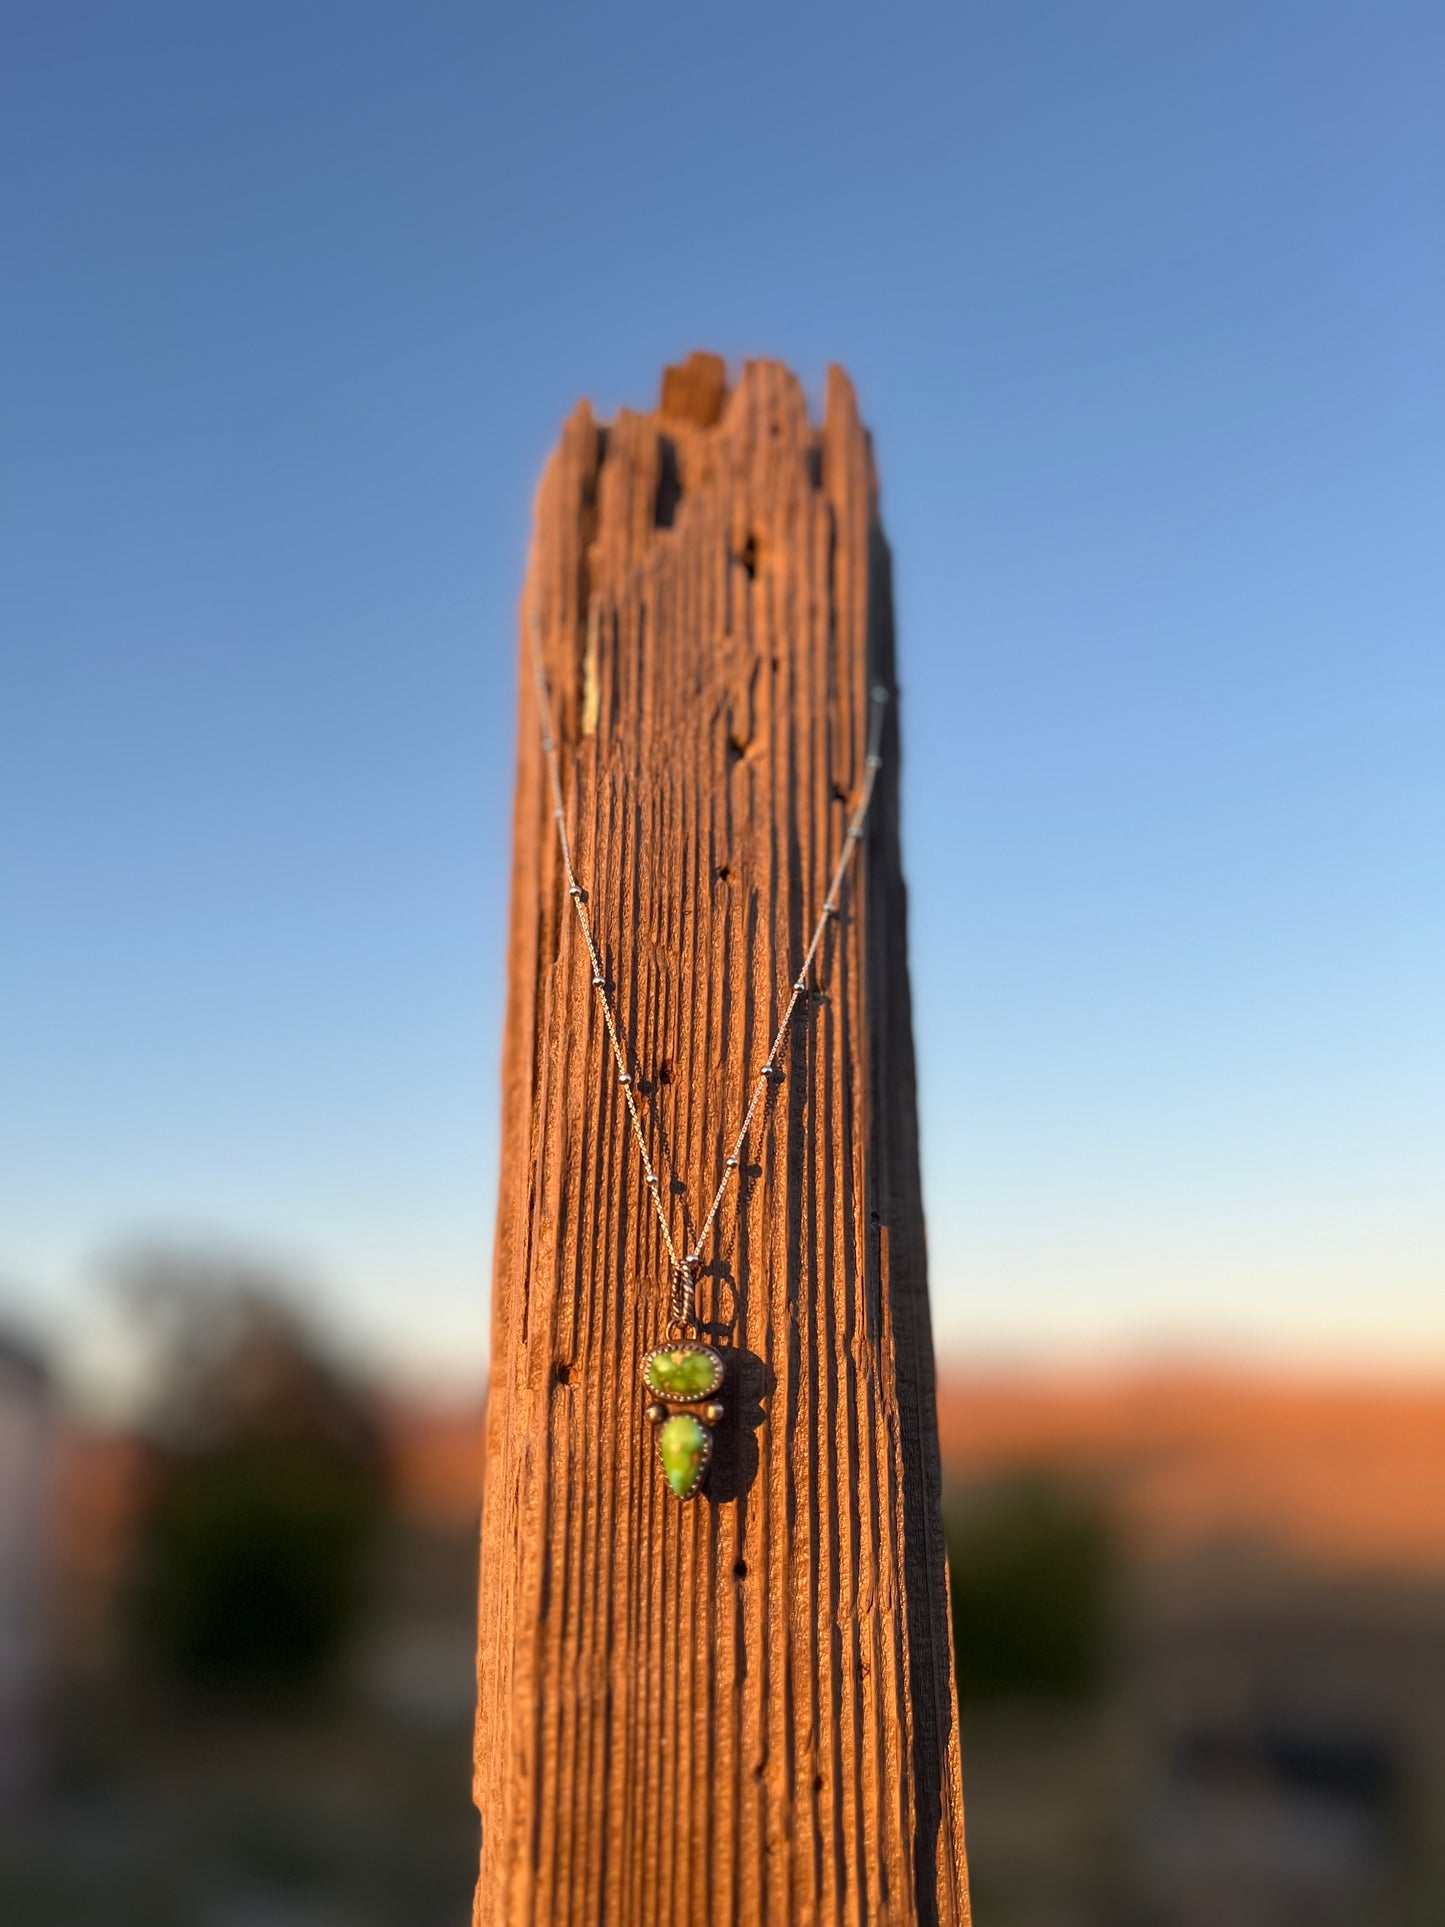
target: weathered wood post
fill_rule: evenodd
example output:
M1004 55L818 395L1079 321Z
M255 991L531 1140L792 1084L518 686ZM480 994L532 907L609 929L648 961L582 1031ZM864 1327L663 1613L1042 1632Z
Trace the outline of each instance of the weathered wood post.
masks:
M783 1054L784 1074L757 1120L698 1285L699 1316L731 1361L708 1485L687 1504L667 1491L643 1412L642 1360L667 1327L668 1270L557 852L531 676L522 679L481 1586L476 1794L484 1829L475 1921L494 1927L747 1927L967 1921L963 1825L918 1159L893 706L868 836ZM811 428L800 386L780 365L750 363L730 396L715 357L667 371L659 410L598 426L584 403L567 424L540 486L523 610L536 618L557 714L567 830L641 1096L642 1121L681 1251L713 1191L820 906L861 778L869 682L894 683L891 589L870 448L846 377L831 370L822 431Z

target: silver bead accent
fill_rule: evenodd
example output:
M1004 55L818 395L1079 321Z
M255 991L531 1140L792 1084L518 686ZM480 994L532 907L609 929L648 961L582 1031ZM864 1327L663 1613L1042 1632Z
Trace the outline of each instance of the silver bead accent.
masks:
M655 1402L649 1404L645 1409L644 1417L652 1424L661 1424L668 1416L666 1406Z
M626 1086L630 1085L632 1081L631 1074L624 1072L619 1072L618 1081L621 1085Z
M722 1403L714 1400L705 1405L702 1410L702 1416L710 1424L716 1424L723 1418L725 1409Z
M729 1156L726 1161L726 1168L733 1171L739 1167L739 1160L737 1156Z

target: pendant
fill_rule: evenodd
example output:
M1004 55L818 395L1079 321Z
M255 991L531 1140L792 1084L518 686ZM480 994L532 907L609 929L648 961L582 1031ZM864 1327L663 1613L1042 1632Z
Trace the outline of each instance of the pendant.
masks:
M721 1354L701 1342L679 1339L650 1351L644 1362L643 1381L655 1400L646 1408L646 1416L658 1429L658 1453L668 1486L680 1501L694 1497L704 1481L712 1453L712 1427L723 1417L724 1407L714 1396L723 1382L726 1364Z

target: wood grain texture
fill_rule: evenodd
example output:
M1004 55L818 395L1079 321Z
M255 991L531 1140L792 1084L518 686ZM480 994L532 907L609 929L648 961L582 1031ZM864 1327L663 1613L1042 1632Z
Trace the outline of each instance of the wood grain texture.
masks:
M969 1918L922 1218L898 810L896 702L867 840L784 1055L785 1074L755 1126L740 1190L729 1193L699 1286L700 1316L731 1362L708 1486L686 1505L666 1491L642 1408L641 1361L666 1328L667 1273L548 816L534 695L522 675L481 1588L476 1793L484 1828L475 1920L489 1927L802 1927L802 1923L963 1923ZM598 426L584 403L567 423L541 483L523 609L537 611L556 698L569 829L680 1250L706 1208L823 897L861 778L869 682L894 683L891 590L870 448L846 377L830 371L822 430L811 427L799 383L777 364L750 363L729 395L714 357L695 357L665 380L662 409Z

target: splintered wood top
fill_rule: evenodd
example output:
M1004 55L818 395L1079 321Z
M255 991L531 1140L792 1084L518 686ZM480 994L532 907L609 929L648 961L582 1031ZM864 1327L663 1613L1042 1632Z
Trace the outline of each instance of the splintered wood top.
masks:
M476 1920L491 1927L781 1927L967 1920L959 1766L942 1533L897 815L896 704L869 833L745 1157L705 1256L698 1297L704 1336L730 1360L707 1486L686 1504L667 1491L644 1414L643 1359L666 1335L668 1274L556 848L524 644L481 1590L476 1793L484 1825ZM690 1249L816 919L862 773L869 682L894 683L891 593L869 444L845 376L830 372L822 430L811 427L800 384L777 364L750 363L730 395L716 357L697 357L666 376L661 409L598 426L584 404L567 423L541 483L523 608L537 615L558 718L567 822L678 1250Z

